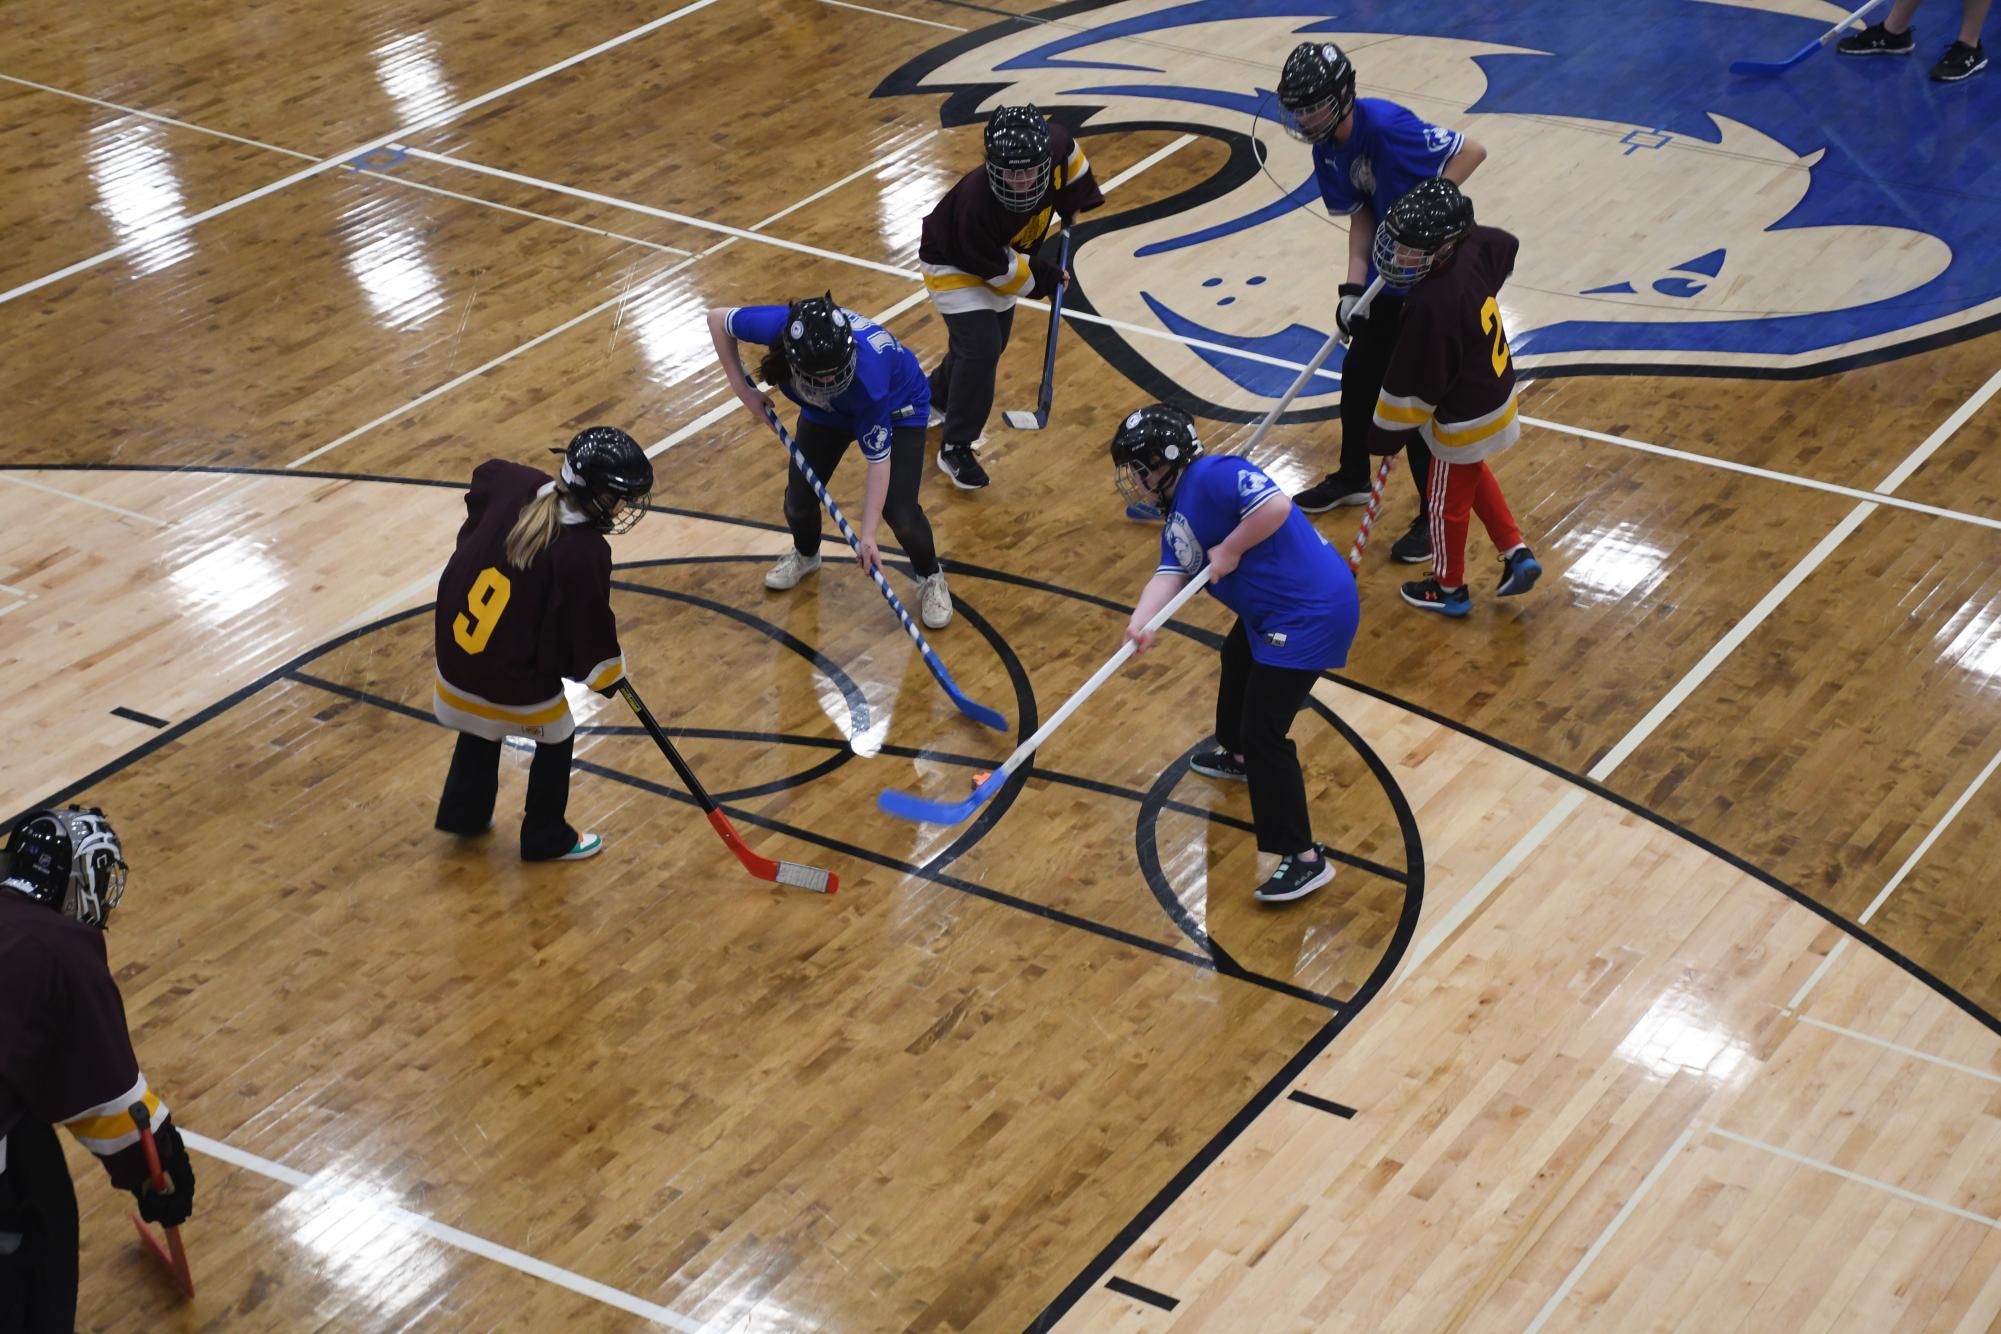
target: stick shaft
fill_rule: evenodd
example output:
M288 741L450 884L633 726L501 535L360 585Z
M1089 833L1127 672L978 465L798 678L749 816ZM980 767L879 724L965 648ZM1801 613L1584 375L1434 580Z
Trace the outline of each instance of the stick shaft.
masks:
M1869 0L1864 4L1850 13L1831 28L1818 39L1817 45L1824 46L1846 30L1849 26L1881 5L1885 0Z
M1393 469L1396 455L1385 455L1373 479L1370 497L1348 557L1348 563L1352 569L1358 568L1363 553L1368 545L1374 524L1379 512L1386 483Z
M1038 399L1038 412L1045 420L1053 401L1053 379L1062 305L1067 286L1066 282L1059 284L1052 298L1045 350L1045 361ZM1070 235L1067 228L1063 231L1059 244L1059 269L1067 271L1070 248Z
M719 809L690 767L686 763L628 680L622 680L619 686L620 696L650 734L670 763L683 783L705 811L713 816Z

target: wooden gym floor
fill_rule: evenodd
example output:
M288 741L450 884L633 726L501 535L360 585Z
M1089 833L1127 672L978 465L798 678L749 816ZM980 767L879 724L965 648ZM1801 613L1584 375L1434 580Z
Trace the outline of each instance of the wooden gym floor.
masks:
M1014 0L707 0L646 13L613 3L246 5L18 2L0 56L0 737L0 811L73 797L114 815L134 872L109 944L143 1063L197 1150L196 1300L176 1306L93 1165L81 1161L85 1329L1498 1329L1988 1329L2001 1319L2001 844L2000 338L1981 293L1816 357L1725 317L1810 309L1827 322L1938 272L1948 223L1906 217L1858 263L1840 226L1780 233L1730 201L1800 196L1822 159L1742 149L1762 103L1732 105L1714 143L1669 126L1705 98L1847 97L1841 79L1871 79L1953 200L1992 205L2001 179L1963 136L1992 121L2001 75L1937 95L1914 66L1856 72L1829 55L1752 94L1712 77L1655 121L1484 109L1480 67L1377 6L1320 27L1357 52L1364 95L1392 96L1496 150L1469 187L1485 217L1525 238L1508 313L1534 425L1496 470L1548 573L1530 598L1498 603L1476 530L1473 617L1444 624L1403 607L1384 550L1411 513L1401 476L1364 569L1361 639L1295 729L1336 883L1283 911L1258 907L1246 799L1186 771L1210 724L1220 608L1206 601L1054 737L1030 773L964 829L905 826L876 812L883 786L954 792L1009 749L946 705L870 586L839 558L790 596L758 581L780 549L781 451L722 389L700 312L831 289L935 363L944 331L911 277L922 213L979 156L976 114L1010 97L1002 66L1026 44L1077 38L1094 67L1036 66L1011 96L1100 106L1084 137L1109 201L1081 230L1049 430L990 428L988 492L924 484L962 616L935 640L962 685L1029 733L1113 649L1159 538L1121 517L1102 450L1119 415L1161 391L1201 404L1211 448L1233 449L1325 326L1342 236L1306 210L1216 247L1150 244L1278 195L1249 156L1251 117L1223 98L1149 114L1141 94L1065 91L1093 79L1265 89L1313 7L1246 3L1189 34L1147 30L1160 0L1032 11ZM521 866L505 821L526 765L510 752L498 834L457 844L429 828L451 742L428 718L430 595L477 461L527 459L602 421L655 449L662 511L616 542L616 605L635 681L760 849L838 868L831 900L747 881L617 706L587 699L571 812L608 850L583 866ZM1648 321L1683 298L1713 302L1718 335L1665 352L1628 328L1579 355L1558 334L1624 273ZM1684 7L1709 35L1782 53L1840 14L1818 0ZM1293 486L1332 464L1331 378L1256 453ZM1044 314L1024 307L996 408L1033 401ZM1621 172L1693 172L1723 188L1612 183ZM1475 10L1465 42L1528 47ZM1159 336L1227 280L1197 335ZM1318 521L1345 548L1355 510ZM859 510L852 461L832 489Z

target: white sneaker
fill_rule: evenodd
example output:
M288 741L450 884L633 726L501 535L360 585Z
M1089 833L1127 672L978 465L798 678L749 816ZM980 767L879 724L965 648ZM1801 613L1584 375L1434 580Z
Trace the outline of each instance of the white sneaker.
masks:
M822 559L820 555L803 556L795 551L788 550L776 564L765 573L763 582L767 588L780 591L792 589L799 584L804 577L817 571Z
M943 571L939 571L921 580L919 587L920 613L925 628L936 630L946 627L953 620L954 609Z
M946 419L945 414L935 407L931 407L928 412L927 429L934 429L943 425Z
M602 851L604 844L600 836L593 832L579 833L576 843L570 851L555 859L559 861L574 861L588 859L597 855Z

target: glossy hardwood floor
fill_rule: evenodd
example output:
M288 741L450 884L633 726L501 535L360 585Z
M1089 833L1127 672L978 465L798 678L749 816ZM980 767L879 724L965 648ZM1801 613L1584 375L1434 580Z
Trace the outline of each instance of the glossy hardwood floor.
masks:
M1296 730L1318 834L1343 858L1335 883L1272 911L1249 896L1260 867L1244 795L1187 770L1205 739L1226 612L1205 599L1038 755L1033 773L964 829L904 825L877 812L887 786L961 792L1014 741L967 724L942 696L836 537L818 576L786 595L762 587L782 547L783 453L732 405L699 316L709 307L828 291L887 324L929 366L945 349L914 276L919 222L935 196L978 160L957 90L1011 59L1022 89L1054 106L1089 81L1162 75L1189 87L1268 88L1300 14L1153 31L1156 3L1071 7L715 0L678 7L15 5L0 67L0 812L62 795L104 805L132 860L132 892L108 940L144 1065L195 1138L199 1297L186 1307L133 1248L121 1201L83 1160L84 1329L1984 1329L2001 1320L2001 339L1974 305L1953 337L1802 379L1720 374L1700 348L1607 376L1532 351L1579 316L1578 289L1704 251L1720 224L1673 181L1736 152L1728 180L1744 195L1798 195L1807 150L1730 138L1637 144L1648 184L1609 204L1603 237L1567 241L1564 173L1626 161L1625 145L1551 93L1549 109L1497 111L1510 67L1452 45L1523 44L1499 11L1424 37L1427 7L1367 7L1349 44L1366 94L1394 97L1497 148L1471 186L1486 217L1525 238L1510 309L1532 425L1495 470L1548 572L1529 599L1493 599L1484 537L1471 541L1474 614L1444 623L1404 607L1385 550L1413 511L1404 475L1364 567L1362 636ZM1159 531L1123 519L1102 454L1114 424L1170 384L1201 408L1211 449L1237 448L1331 308L1340 233L1304 212L1217 246L1161 247L1278 192L1248 157L1249 115L1099 90L1084 143L1109 194L1085 223L1054 414L1039 434L994 421L982 453L994 484L976 495L927 477L924 495L961 611L934 640L955 676L1026 736L1114 649ZM461 510L459 488L479 460L541 461L577 427L630 428L655 451L663 510L616 543L615 601L633 678L756 847L839 869L832 900L762 886L740 874L621 707L586 696L572 818L603 834L607 852L565 867L522 865L508 832L525 758L510 752L499 831L460 843L429 828L450 738L429 720L429 597ZM1732 255L1661 297L1834 310L1933 253L1909 226L1847 295L1819 286L1852 238L1799 253L1727 218ZM1332 377L1254 451L1289 486L1333 465ZM1950 149L1959 107L1826 57L1799 78L1860 78ZM1025 307L996 409L1033 402L1044 314ZM1978 160L1940 154L1966 198L2001 194ZM1127 73L1033 64L1056 39ZM1761 39L1781 5L1709 8ZM852 515L861 504L851 461L832 483ZM1343 548L1356 512L1316 521Z

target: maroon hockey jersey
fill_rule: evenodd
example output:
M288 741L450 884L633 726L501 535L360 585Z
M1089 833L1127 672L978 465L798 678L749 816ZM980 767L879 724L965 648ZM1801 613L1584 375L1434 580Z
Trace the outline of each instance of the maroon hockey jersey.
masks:
M1447 266L1424 277L1412 288L1375 410L1372 449L1383 454L1397 448L1383 433L1418 428L1433 453L1449 463L1469 463L1499 452L1519 438L1515 371L1497 296L1511 272L1520 243L1516 237L1497 228L1475 225Z
M1055 266L1029 258L1048 235L1057 216L1072 217L1105 202L1081 147L1065 127L1052 121L1049 127L1053 164L1049 191L1040 207L1028 214L1008 212L994 194L984 164L967 173L935 206L922 225L919 257L928 290L944 310L952 310L954 296L967 303L964 308L1008 308L1022 295L1038 297L1052 293L1059 279Z
M462 729L558 741L573 728L561 682L566 678L607 693L624 677L624 664L609 599L611 556L607 540L586 523L566 523L525 571L507 563L504 544L520 513L553 478L533 468L496 458L478 466L466 497L467 516L439 583L435 619L437 674L439 718ZM468 716L491 726L468 726Z
M149 1088L131 1045L121 997L110 972L102 930L75 921L11 889L0 888L0 1013L7 1017L0 1025L0 1171L5 1169L5 1135L26 1121L66 1125L78 1141L100 1157L119 1189L138 1189L148 1178L138 1131L127 1108L143 1100L160 1138L173 1136L167 1108Z

